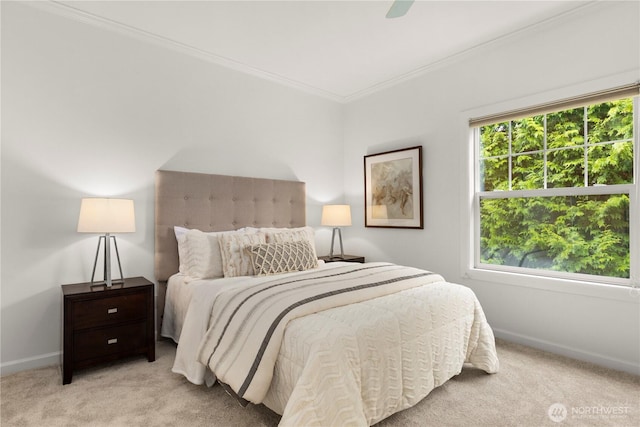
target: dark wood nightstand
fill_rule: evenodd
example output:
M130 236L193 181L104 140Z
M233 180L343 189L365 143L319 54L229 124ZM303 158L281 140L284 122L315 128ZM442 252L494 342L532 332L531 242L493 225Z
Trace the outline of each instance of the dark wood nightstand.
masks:
M86 283L62 285L63 303L63 384L70 384L74 370L134 355L146 355L149 362L155 361L154 318L154 284L143 277L125 278L123 283L115 283L111 288L101 285Z
M327 256L320 256L319 259L322 260L327 263L332 262L348 262L363 263L365 262L365 258L364 256L360 256L348 255L345 254L343 259L339 256L340 255L331 257Z

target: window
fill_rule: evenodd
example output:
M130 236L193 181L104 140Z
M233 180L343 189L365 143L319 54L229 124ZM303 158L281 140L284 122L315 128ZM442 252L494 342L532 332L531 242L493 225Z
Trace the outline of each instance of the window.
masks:
M628 284L640 269L640 259L637 227L640 227L638 193L638 84L558 103L471 121L475 150L474 226L475 230L474 264L476 268Z

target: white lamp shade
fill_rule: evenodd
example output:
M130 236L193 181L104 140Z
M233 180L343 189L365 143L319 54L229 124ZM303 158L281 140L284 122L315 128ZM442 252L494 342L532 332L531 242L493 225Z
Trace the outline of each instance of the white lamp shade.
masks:
M87 233L122 233L135 232L135 217L133 200L127 199L93 198L82 199L77 231Z
M321 225L325 226L340 227L347 226L351 226L351 213L349 205L324 205L322 212Z

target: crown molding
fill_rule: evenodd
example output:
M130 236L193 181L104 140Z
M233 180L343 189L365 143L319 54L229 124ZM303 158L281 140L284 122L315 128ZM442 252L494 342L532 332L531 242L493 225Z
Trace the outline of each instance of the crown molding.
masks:
M416 69L369 86L369 87L345 96L342 99L344 103L349 103L397 85L404 82L423 76L435 70L462 60L469 55L491 47L494 45L522 34L561 20L578 13L597 4L602 4L608 0L594 0L548 18L517 29L489 40L473 45L455 53L436 60Z
M277 83L340 103L344 103L344 97L334 93L273 73L243 63L235 60L200 49L178 41L165 37L81 10L70 5L51 0L42 1L26 2L24 4L80 22L108 30L146 42L150 42L160 46L228 68L263 79Z
M24 4L37 8L97 27L116 32L142 41L148 42L240 72L283 85L342 104L346 104L427 74L433 71L461 60L467 56L478 51L489 48L496 44L578 13L597 4L607 3L603 0L594 0L538 22L517 29L511 32L471 46L453 54L431 62L412 71L381 81L370 86L347 95L341 95L245 64L238 61L197 48L178 41L149 32L78 9L69 4L61 3L55 0L24 2Z

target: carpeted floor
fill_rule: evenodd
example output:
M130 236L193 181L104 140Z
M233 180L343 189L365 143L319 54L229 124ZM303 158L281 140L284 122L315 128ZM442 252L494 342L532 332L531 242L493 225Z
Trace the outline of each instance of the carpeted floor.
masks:
M501 367L499 374L489 375L472 368L465 368L461 374L435 390L416 406L385 419L380 426L640 426L640 377L609 370L503 341L497 341ZM149 363L141 357L89 370L77 371L71 384L62 387L59 367L49 367L12 374L0 379L1 393L0 423L3 427L18 426L274 426L280 421L277 415L261 405L242 408L219 387L208 388L191 384L182 377L170 372L176 348L170 341L158 342L156 362Z

